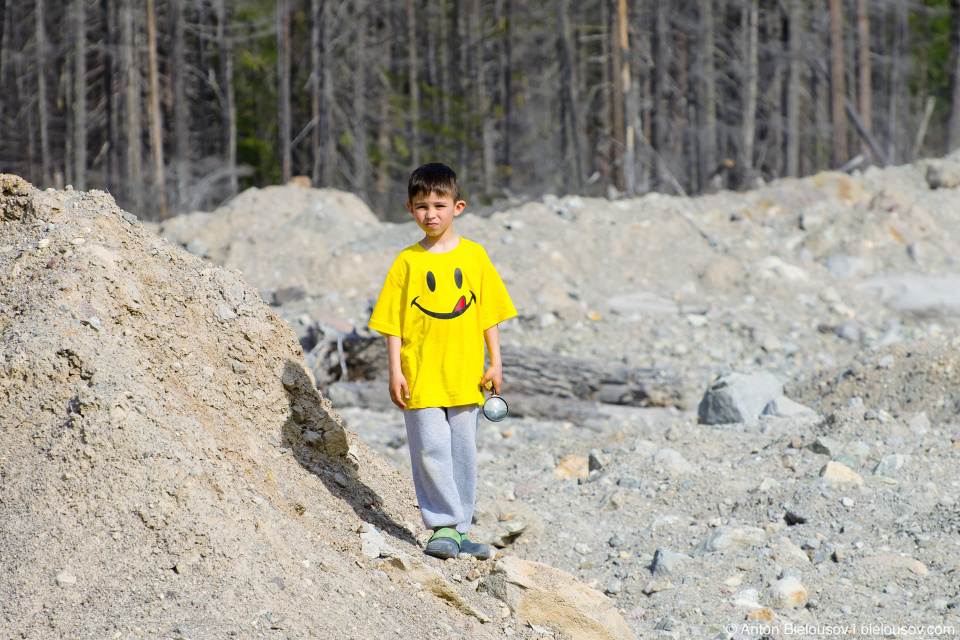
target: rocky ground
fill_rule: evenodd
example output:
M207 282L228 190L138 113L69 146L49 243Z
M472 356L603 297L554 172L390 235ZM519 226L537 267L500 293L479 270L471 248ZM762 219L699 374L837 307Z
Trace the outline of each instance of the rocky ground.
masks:
M683 399L673 407L596 406L591 417L550 420L515 417L480 425L480 491L476 535L497 544L502 554L554 566L607 596L635 637L758 638L768 635L960 638L960 384L960 253L956 155L934 163L781 181L748 193L724 193L693 199L649 196L617 202L556 196L458 220L457 230L487 247L522 315L502 327L504 344L672 371L683 379ZM363 336L366 317L395 253L418 238L414 224L381 224L352 195L290 186L248 191L216 212L182 216L148 230L101 193L34 193L5 177L0 249L2 267L0 393L7 399L0 452L0 559L10 580L0 585L1 628L8 637L563 637L557 626L529 623L508 598L489 596L498 564L425 559L416 547L425 538L413 498L401 415L367 406L330 406L309 382L322 363L303 358L320 326ZM775 375L783 387L768 413L725 424L698 423L698 404L715 377L732 372Z

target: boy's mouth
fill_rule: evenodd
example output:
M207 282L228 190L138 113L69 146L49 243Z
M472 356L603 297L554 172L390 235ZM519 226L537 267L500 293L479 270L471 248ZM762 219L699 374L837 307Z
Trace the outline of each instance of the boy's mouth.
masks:
M415 297L410 306L415 306L428 316L438 319L453 319L463 314L476 300L475 294L471 291L471 297L469 303L464 295L460 297L452 311L448 313L441 313L428 310L421 306L418 302L419 296Z

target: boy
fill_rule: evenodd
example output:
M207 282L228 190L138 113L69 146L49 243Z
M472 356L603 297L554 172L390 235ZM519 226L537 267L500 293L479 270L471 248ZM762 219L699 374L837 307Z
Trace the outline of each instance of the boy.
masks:
M476 432L479 406L484 400L483 388L500 393L502 378L498 323L517 315L502 281L481 246L455 234L451 223L465 208L456 174L442 163L420 165L409 178L407 207L425 236L417 243L403 250L390 268L368 326L387 338L389 365L389 390L392 401L403 410L416 492L424 525L434 531L424 552L438 558L455 558L462 552L484 560L492 556L488 546L470 541L466 534L472 522L477 482ZM483 374L485 341L492 365Z

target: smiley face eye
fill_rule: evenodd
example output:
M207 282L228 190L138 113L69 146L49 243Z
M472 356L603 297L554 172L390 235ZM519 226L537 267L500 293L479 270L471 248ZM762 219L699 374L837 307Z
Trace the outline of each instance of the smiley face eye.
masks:
M462 271L458 268L456 268L454 274L455 283L458 289L462 287L463 279Z
M426 277L428 287L432 293L434 292L436 287L436 280L434 274L429 270Z

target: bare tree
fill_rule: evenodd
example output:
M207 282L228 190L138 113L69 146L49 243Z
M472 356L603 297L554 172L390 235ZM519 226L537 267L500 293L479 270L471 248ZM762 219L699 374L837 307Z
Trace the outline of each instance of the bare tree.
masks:
M281 170L281 179L284 184L292 178L292 164L291 131L292 125L290 85L291 80L290 61L290 9L287 0L277 0L276 17L276 26L278 53L278 77L279 89L278 94L279 106L278 111L279 115Z
M960 147L960 0L950 0L950 71L950 85L951 95L948 131L947 151L953 151Z
M870 26L868 8L868 0L857 0L857 41L858 63L858 88L859 116L867 132L872 132L872 68L870 56ZM861 150L868 158L870 155L870 148L866 141L862 141Z
M837 167L848 160L845 103L846 98L844 76L845 76L844 61L842 0L829 0L830 12L830 71L831 93L831 118L833 126L833 162Z
M742 163L747 172L752 172L754 160L754 150L758 89L758 37L759 11L758 0L747 0L742 10L742 23L744 28L742 57L743 73L743 120L741 145L742 157Z
M149 101L149 109L151 149L153 158L157 208L161 219L166 218L166 207L163 144L162 121L160 109L157 51L156 24L154 0L146 0L146 9L148 45Z
M84 0L73 0L74 50L74 70L73 77L74 85L73 110L74 183L76 188L82 190L86 189L87 139L86 64L86 30L84 4Z
M124 96L124 143L126 147L126 162L125 189L137 213L142 215L144 211L144 199L142 165L142 150L141 137L142 133L141 114L140 74L136 56L136 37L134 22L133 0L120 0L121 55L120 62Z
M786 153L785 172L787 176L795 177L799 175L800 131L800 115L801 111L800 98L801 39L803 7L802 0L788 0L788 15L787 19L788 31L788 75L786 89Z
M37 0L35 11L35 30L37 57L38 113L40 127L41 149L42 182L45 186L50 183L52 172L49 127L48 101L46 87L47 54L46 31L44 23L45 13L44 0ZM2 126L2 119L0 119L0 126Z
M231 196L238 194L237 155L237 121L235 91L233 76L233 46L227 34L227 16L225 0L216 0L217 38L217 48L220 61L220 70L223 98L221 122L222 120L224 133L222 142L227 160L228 182L229 192Z

